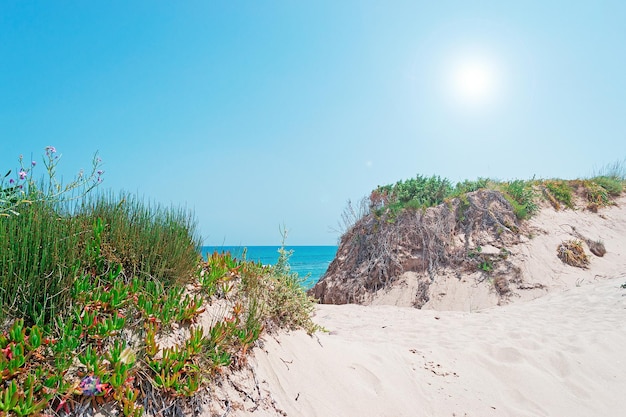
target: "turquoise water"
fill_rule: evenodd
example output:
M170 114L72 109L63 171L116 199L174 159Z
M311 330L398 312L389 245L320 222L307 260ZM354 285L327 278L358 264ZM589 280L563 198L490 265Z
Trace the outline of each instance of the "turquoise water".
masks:
M298 273L299 277L303 279L303 286L307 289L313 286L323 275L326 271L330 263L334 259L338 246L287 246L286 250L293 250L293 254L288 261L292 271ZM279 246L203 246L201 249L202 256L206 259L206 255L215 252L229 252L235 257L239 259L243 258L244 248L246 252L244 257L250 261L260 262L266 265L273 265L277 262Z

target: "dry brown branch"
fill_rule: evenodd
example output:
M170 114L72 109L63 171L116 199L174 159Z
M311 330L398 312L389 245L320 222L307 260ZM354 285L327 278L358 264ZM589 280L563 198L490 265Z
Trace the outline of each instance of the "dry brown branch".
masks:
M518 221L511 206L501 193L493 190L479 190L435 207L424 209L407 209L396 212L389 210L379 215L371 213L356 222L342 237L337 255L322 280L312 289L311 294L322 302L339 304L363 302L371 294L390 285L406 270L427 274L433 280L436 272L443 267L459 267L476 261L467 259L471 248L486 244L495 238L501 248L518 240ZM417 294L417 305L425 303L423 294ZM426 284L421 284L422 293Z

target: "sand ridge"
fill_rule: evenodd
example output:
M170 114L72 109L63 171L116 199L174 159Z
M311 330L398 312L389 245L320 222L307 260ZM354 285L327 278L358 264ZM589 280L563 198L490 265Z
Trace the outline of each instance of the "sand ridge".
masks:
M529 222L530 236L511 250L518 262L528 288L503 302L490 290L489 283L467 279L464 284L456 276L442 281L431 289L446 294L439 299L435 296L422 310L410 307L412 283L400 280L396 286L369 305L317 305L314 320L328 331L311 336L299 331L266 337L261 347L255 349L251 364L267 407L244 408L233 415L251 415L396 417L569 416L597 416L616 417L626 415L626 355L626 289L621 287L626 281L626 199L621 198L616 206L594 213L582 210L555 211L546 207ZM603 241L608 252L603 258L592 256L588 270L565 265L555 256L559 242L578 236Z

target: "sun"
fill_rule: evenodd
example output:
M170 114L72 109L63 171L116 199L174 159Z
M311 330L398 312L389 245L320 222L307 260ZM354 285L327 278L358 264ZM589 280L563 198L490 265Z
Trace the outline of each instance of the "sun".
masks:
M451 97L456 104L464 107L481 108L492 104L497 98L500 91L500 75L494 63L483 57L468 57L456 60L450 64L450 66L446 83L448 87Z

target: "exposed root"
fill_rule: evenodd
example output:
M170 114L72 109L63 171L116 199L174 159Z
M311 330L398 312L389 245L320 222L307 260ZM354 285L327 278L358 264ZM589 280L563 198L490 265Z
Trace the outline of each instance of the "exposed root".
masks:
M438 270L444 267L461 268L474 271L480 269L487 273L496 272L494 266L496 262L506 263L503 254L481 254L472 258L467 255L485 244L502 248L519 242L519 224L510 204L499 191L483 189L452 200L438 206L422 210L408 209L396 213L388 211L381 214L371 213L361 219L343 236L336 256L325 275L309 293L325 304L363 303L369 295L389 286L404 272L411 271L423 274L433 280ZM428 301L428 282L419 283L414 305L419 308Z

